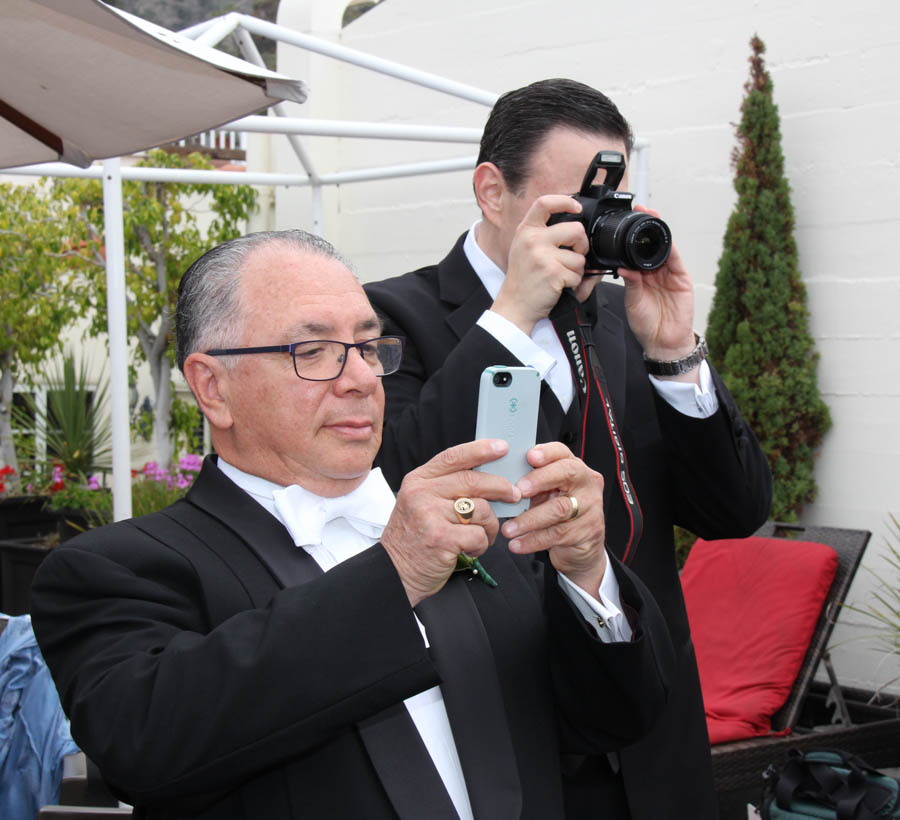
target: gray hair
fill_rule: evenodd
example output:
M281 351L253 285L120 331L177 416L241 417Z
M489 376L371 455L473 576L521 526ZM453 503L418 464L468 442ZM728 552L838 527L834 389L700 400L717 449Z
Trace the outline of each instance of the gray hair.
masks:
M175 317L176 333L176 364L183 373L186 358L193 352L233 346L242 322L242 308L239 295L241 276L247 257L254 251L264 246L281 244L308 253L315 253L338 261L352 271L352 266L330 243L320 237L298 229L255 232L223 243L208 251L192 263L183 276L179 286Z

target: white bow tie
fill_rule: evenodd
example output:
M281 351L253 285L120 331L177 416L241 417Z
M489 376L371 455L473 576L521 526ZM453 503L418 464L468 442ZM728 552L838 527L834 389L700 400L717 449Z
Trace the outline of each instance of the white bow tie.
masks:
M379 468L374 468L363 483L349 494L333 498L320 497L295 484L272 492L276 514L285 526L297 546L317 545L322 543L322 530L328 522L342 517L363 535L375 539L380 537L394 507L395 498Z

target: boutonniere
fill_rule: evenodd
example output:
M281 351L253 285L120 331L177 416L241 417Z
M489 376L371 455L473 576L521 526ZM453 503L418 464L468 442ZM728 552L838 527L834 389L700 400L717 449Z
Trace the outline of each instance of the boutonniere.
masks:
M463 571L469 571L474 576L478 578L484 583L492 587L496 587L499 585L484 568L479 559L469 556L464 553L460 553L457 557L456 572Z
M457 557L455 572L468 571L488 586L497 587L497 583L484 568L479 560L460 551ZM461 524L467 524L471 522L475 509L475 505L471 498L461 497L454 501L453 508Z

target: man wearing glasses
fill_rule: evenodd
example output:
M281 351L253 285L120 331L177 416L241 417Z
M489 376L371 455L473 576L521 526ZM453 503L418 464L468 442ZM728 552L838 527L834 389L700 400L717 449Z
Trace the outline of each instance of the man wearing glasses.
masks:
M490 439L466 443L443 452L407 476L396 498L372 463L381 441L384 403L382 380L398 370L404 342L381 334L378 318L345 262L327 242L300 231L253 234L218 246L193 263L181 282L177 311L177 361L211 427L216 457L208 457L187 498L156 514L88 532L54 551L41 567L33 588L33 624L79 744L138 817L417 819L561 818L560 753L610 750L647 730L665 699L672 650L656 604L633 575L604 553L601 479L558 442L534 448L527 485L513 486L500 477L471 470L502 455L507 445ZM487 500L515 501L524 494L536 500L530 510L500 528ZM500 586L490 587L469 571L456 572L459 552L479 557Z

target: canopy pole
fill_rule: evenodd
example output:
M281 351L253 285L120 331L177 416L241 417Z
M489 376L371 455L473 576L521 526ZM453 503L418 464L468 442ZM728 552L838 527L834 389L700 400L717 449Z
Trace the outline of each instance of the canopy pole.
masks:
M649 172L648 163L649 143L645 140L637 139L634 144L632 167L629 172L629 180L631 188L635 195L635 202L649 207Z
M128 351L124 262L124 246L122 184L120 157L103 160L103 189L107 286L110 404L112 436L112 471L113 517L115 521L132 517L131 474L127 355Z
M323 211L322 200L322 188L321 184L313 183L311 189L311 195L312 199L311 206L311 232L316 235L322 236L322 229Z

